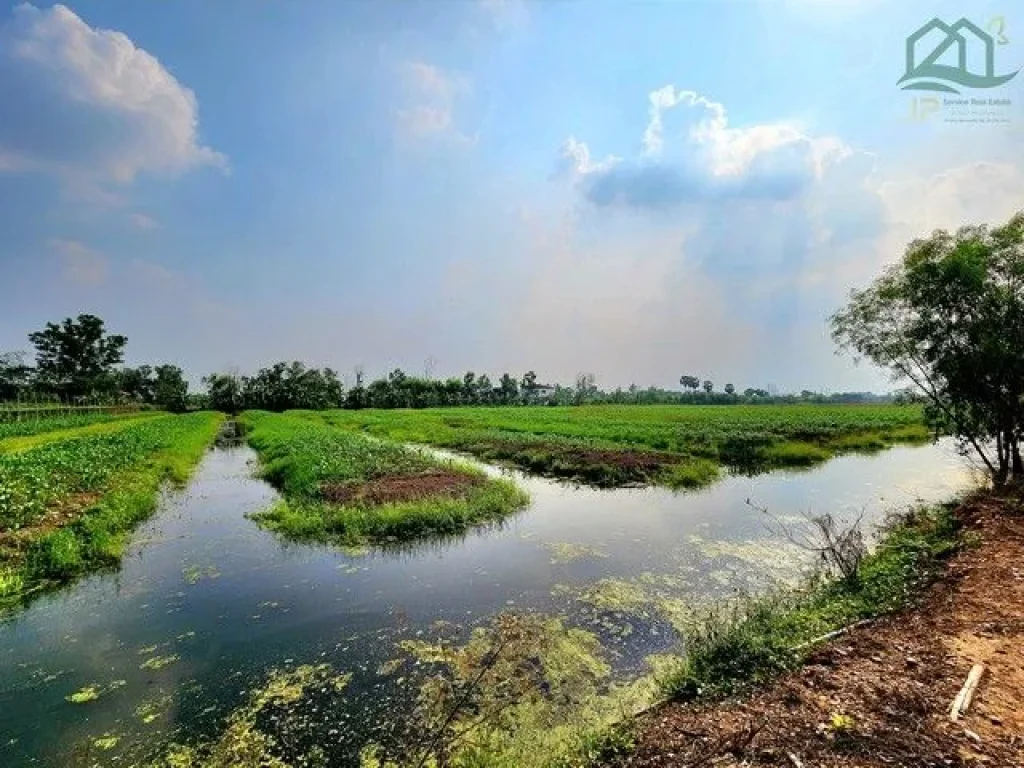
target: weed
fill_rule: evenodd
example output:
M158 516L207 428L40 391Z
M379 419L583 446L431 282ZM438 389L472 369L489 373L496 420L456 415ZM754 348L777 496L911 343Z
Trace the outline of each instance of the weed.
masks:
M857 577L822 582L802 592L782 593L714 608L684 632L685 661L661 680L667 694L683 699L727 695L764 682L799 664L808 650L807 643L815 638L858 621L902 608L937 571L940 561L958 546L956 522L948 505L916 510L890 522L890 528L879 546L860 562Z

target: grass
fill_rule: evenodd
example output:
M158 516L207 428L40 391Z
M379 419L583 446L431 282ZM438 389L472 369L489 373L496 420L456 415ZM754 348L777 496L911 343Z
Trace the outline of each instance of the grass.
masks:
M321 421L317 414L302 412L279 414L251 411L239 418L249 442L262 459L262 475L283 493L285 499L255 517L267 527L293 539L357 544L366 542L379 543L458 533L474 525L501 518L526 505L528 498L512 482L487 478L483 473L457 462L445 462L414 449L335 428Z
M650 483L674 487L697 487L712 483L723 468L752 472L779 467L812 465L844 452L880 450L898 442L919 442L930 439L919 407L890 405L626 406L599 405L579 407L493 407L414 410L348 410L328 412L324 417L332 425L400 442L428 444L468 453L484 460L508 463L532 472L575 479L600 486Z
M55 442L18 453L0 455L0 608L14 605L32 593L67 581L88 571L118 563L132 527L154 511L158 489L164 481L183 482L216 434L223 417L213 412L135 420L118 431L107 431Z
M905 607L939 571L941 563L960 543L952 504L916 510L894 523L876 549L862 562L856 578L823 582L804 592L782 593L716 610L695 623L684 637L686 658L682 665L663 678L662 683L667 695L687 700L731 695L765 683L784 672L799 666L813 647L804 645L831 631Z

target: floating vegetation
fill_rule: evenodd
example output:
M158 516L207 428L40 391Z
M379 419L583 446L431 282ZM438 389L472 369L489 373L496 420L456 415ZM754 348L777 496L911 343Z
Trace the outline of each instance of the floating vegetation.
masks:
M301 714L300 705L307 696L327 693L340 694L348 684L351 675L336 673L329 664L297 666L294 670L272 670L263 686L251 692L246 703L230 715L222 732L215 740L200 745L171 744L160 758L151 763L150 768L294 768L324 764L323 749L315 744L302 753L284 735L303 729L307 724Z
M204 579L214 579L219 578L220 574L216 567L211 565L204 568L196 565L191 565L183 568L182 573L183 578L187 584L193 585Z
M142 703L135 710L135 715L143 724L150 724L161 717L172 702L172 698L168 695L164 695L154 700Z
M547 542L543 545L551 551L551 564L563 564L582 559L593 558L607 558L608 554L599 548L579 543L553 542Z
M139 668L142 669L159 670L172 664L180 660L179 654L168 654L170 655L156 656L148 659L141 664Z
M422 681L414 717L416 738L402 750L369 744L361 754L362 768L399 768L422 765L467 768L474 766L575 766L623 745L626 738L612 727L653 700L658 688L652 680L617 686L610 682L611 671L596 635L567 625L562 618L533 614L504 613L485 626L474 629L466 643L406 641L400 644L422 665L435 671Z
M65 700L74 704L84 704L95 700L106 694L122 687L127 684L125 680L115 680L105 685L97 684L92 684L84 687L66 696Z
M711 540L692 533L687 539L689 545L704 559L715 560L724 558L739 561L744 565L747 572L767 576L772 582L793 586L806 575L807 553L794 544L779 540L744 540L740 541L719 539ZM728 576L723 583L731 583L732 577ZM716 577L712 572L712 578L723 579L722 573Z
M381 676L386 676L394 674L406 661L404 658L395 658L384 662L377 667L377 674Z
M120 740L120 737L108 733L103 736L93 740L93 746L101 750L108 751L116 747Z
M71 694L64 698L71 703L80 704L92 701L98 699L100 695L99 690L97 686L86 686Z

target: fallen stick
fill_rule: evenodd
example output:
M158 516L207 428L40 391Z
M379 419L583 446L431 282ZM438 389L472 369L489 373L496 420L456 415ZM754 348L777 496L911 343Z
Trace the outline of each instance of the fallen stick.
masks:
M793 764L795 768L804 768L802 761L792 752L786 752L789 759Z
M812 639L791 648L792 651L797 651L835 638L845 634L854 629L865 625L871 623L872 619L864 619L847 626Z
M983 665L979 664L975 664L971 669L964 685L954 700L950 710L950 718L952 722L957 722L960 716L966 714L978 685L985 669Z

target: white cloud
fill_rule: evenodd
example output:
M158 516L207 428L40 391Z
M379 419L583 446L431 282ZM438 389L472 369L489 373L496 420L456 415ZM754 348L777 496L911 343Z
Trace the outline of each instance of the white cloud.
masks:
M175 174L200 166L227 167L226 157L200 142L198 134L198 108L194 93L177 81L155 57L137 46L122 32L92 28L67 7L59 4L43 11L26 4L15 7L13 17L0 28L0 124L0 170L17 171L38 170L56 174L72 185L131 182L139 173Z
M686 134L672 138L680 143L688 142L706 151L710 173L716 176L738 176L748 171L757 158L794 145L807 146L815 174L820 177L830 162L847 156L851 150L837 137L812 138L804 134L796 124L785 122L763 123L741 128L730 127L726 107L691 90L677 89L671 84L650 93L649 121L643 137L644 153L649 156L659 156L665 148L664 121L666 113L680 107L698 110L706 114L690 126Z
M560 149L560 155L563 167L568 169L572 174L585 175L605 170L615 165L621 159L610 155L600 161L593 161L587 144L578 140L573 136L569 136Z
M130 220L134 226L141 230L148 231L160 228L160 225L158 221L151 217L142 213L134 212L129 215Z
M88 247L79 241L55 238L50 240L47 245L62 257L62 269L64 279L74 284L84 286L94 286L102 284L106 280L109 269L109 261L105 255Z

